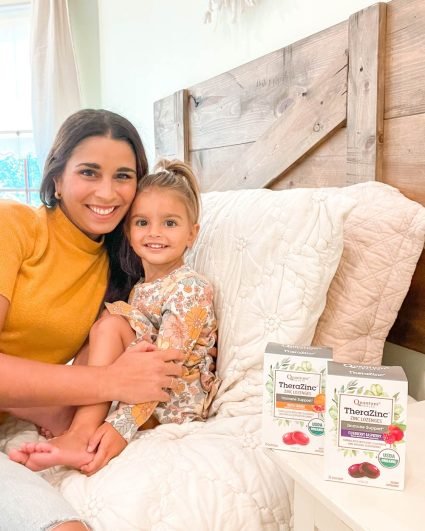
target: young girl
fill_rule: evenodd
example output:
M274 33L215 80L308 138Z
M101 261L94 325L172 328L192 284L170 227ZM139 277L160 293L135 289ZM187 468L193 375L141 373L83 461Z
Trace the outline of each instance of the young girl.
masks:
M132 405L122 403L104 420L109 404L82 407L77 412L68 431L48 443L25 444L17 451L11 451L10 457L34 470L60 464L76 467L90 475L101 468L113 457L119 454L141 426L152 427L159 423L181 423L193 420L206 420L208 408L217 391L219 381L214 372L215 347L217 326L213 308L213 294L211 286L205 279L183 263L185 250L193 245L199 230L199 191L195 176L187 165L178 161L162 161L160 169L142 180L125 224L126 234L130 247L125 242L122 249L122 258L127 270L131 269L132 249L142 262L144 276L133 288L128 301L108 304L106 314L93 327L90 334L90 346L89 363L93 365L107 365L130 344L144 340L154 344L161 349L175 348L184 351L183 376L179 379L169 377L170 400L166 402L150 402Z

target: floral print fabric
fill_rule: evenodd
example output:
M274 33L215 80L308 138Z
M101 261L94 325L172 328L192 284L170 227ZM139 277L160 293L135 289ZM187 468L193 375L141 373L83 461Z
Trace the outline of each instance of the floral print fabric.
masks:
M144 340L155 344L160 349L174 348L183 350L187 355L183 365L183 376L170 392L170 400L166 402L152 402L130 405L121 403L106 419L126 440L130 440L138 429L153 415L161 423L181 423L193 420L206 420L208 408L218 389L219 380L215 375L215 367L217 326L213 305L213 291L209 282L187 266L182 266L168 275L151 283L138 282L134 287L127 303L121 301L106 305L110 313L125 316L136 333L136 341Z

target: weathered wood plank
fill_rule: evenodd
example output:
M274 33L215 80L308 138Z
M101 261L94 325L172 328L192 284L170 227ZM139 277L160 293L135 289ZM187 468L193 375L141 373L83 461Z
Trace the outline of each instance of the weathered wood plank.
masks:
M299 187L342 186L346 185L346 128L341 128L325 142L321 144L304 159L292 168L280 179L270 187L275 190ZM197 176L201 176L200 181L201 191L207 192L215 189L215 182L227 169L230 164L245 157L246 152L253 143L230 146L196 151L190 153L192 166Z
M343 125L346 119L347 57L345 53L340 55L326 74L321 78L308 90L296 98L295 94L290 98L293 102L262 136L248 149L243 159L234 161L215 184L215 190L222 190L230 188L259 188L269 186L280 176L288 170L311 150L322 142L335 130Z
M176 158L185 162L189 162L189 125L188 112L189 114L188 105L188 90L180 90L175 95L175 102L176 110L175 114L176 124Z
M154 103L154 124L155 146L155 152L156 158L166 157L171 155L175 155L177 150L176 142L175 125L174 95L171 95L155 102Z
M384 120L384 127L385 132L383 182L399 189L403 194L425 206L425 115L417 115L400 119ZM343 186L351 184L346 180L346 159L343 155L346 151L346 127L337 132L297 165L284 175L282 179L273 184L272 189L281 189L305 186ZM219 160L219 153L215 153L215 160Z
M323 143L321 144L304 159L293 167L280 179L273 183L271 188L275 190L303 187L342 186L347 185L346 158L346 128L342 128L337 131Z
M247 143L245 144L240 144L218 148L199 150L190 152L190 161L195 173L198 177L200 186L202 192L207 192L215 189L215 184L220 177L235 160L239 160L244 157L246 152L253 143ZM232 187L229 182L229 189Z
M191 135L190 151L245 143L255 141L280 116L284 113L288 105L292 103L291 98L304 92L320 77L347 47L347 21L234 69L221 75L189 88L190 96L190 111L189 115Z
M425 114L421 114L394 119L384 120L384 126L385 143L384 149L383 182L398 188L402 193L411 199L419 202L425 206Z
M425 113L425 2L417 0L393 0L387 6L387 51L385 81L385 118L404 116L421 113Z
M424 302L425 298L425 250L421 256L416 268L409 291L398 314L397 319L389 333L388 340L394 343L414 350L420 352L425 352L425 306Z
M354 14L349 18L349 63L347 109L347 176L349 182L354 183L372 180L381 180L382 170L383 135L384 91L385 40L386 36L386 4L379 3Z
M252 142L265 132L276 119L284 113L287 107L293 103L293 94L297 89L282 85L273 88L261 89L254 91L248 90L239 95L224 96L211 96L199 100L191 97L189 101L190 109L189 116L191 133L190 146L190 151L215 148L225 146ZM298 92L303 92L305 88L298 88Z
M302 84L306 78L310 79L310 70L317 72L316 77L321 75L340 52L347 48L348 44L347 35L347 27L348 21L344 21L307 37L278 50L269 53L221 74L189 87L190 94L197 99L222 95L227 96L238 95L247 90L254 91L259 88L273 88L277 86L288 85L291 80L296 83ZM326 48L334 48L330 55ZM290 80L284 77L285 69Z
M155 150L157 158L165 157L170 158L177 158L185 161L189 161L189 140L188 117L188 90L180 90L172 95L154 103L155 141Z

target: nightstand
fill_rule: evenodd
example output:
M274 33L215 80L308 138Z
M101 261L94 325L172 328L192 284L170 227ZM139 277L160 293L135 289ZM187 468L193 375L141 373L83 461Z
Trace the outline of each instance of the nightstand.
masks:
M294 531L423 531L425 527L423 516L425 505L425 453L424 448L425 426L425 401L408 404L407 422L408 428L405 489L400 491L346 484L323 480L323 457L319 456L274 450L264 449L294 480Z

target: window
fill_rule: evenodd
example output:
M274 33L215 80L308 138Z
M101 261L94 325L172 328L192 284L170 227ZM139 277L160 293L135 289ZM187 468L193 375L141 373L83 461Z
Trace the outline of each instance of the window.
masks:
M30 7L28 3L12 5L0 5L0 74L1 78L0 89L0 198L13 199L35 205L40 204L39 193L41 174L35 152L32 131L31 104L30 38Z

